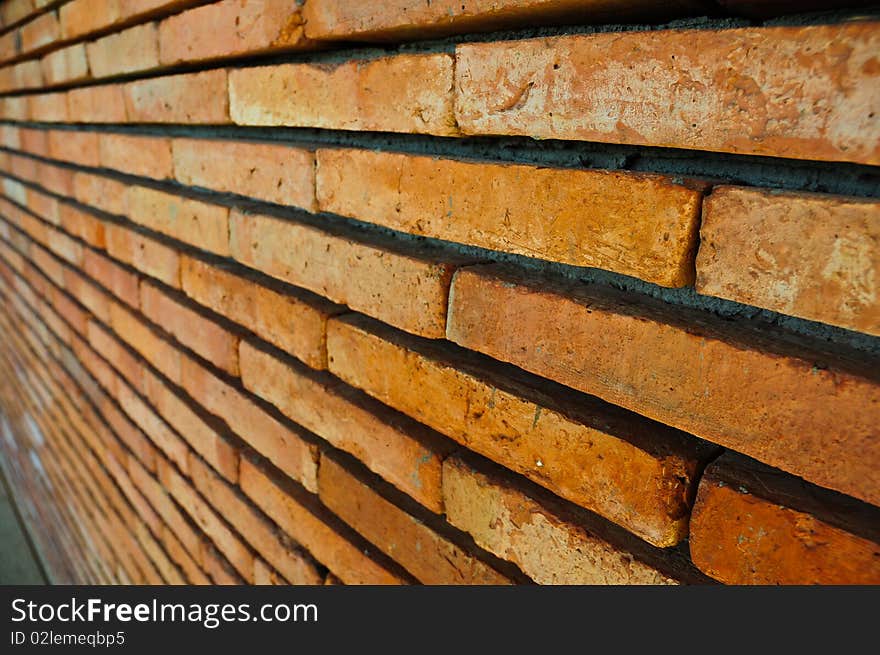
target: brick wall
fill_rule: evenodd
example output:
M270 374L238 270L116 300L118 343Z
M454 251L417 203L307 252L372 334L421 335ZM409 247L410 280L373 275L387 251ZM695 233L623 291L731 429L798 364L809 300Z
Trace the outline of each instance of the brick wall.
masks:
M480 584L880 583L880 19L857 2L722 0L395 0L377 5L353 1L7 0L0 5L0 439L7 474L54 581L79 583Z

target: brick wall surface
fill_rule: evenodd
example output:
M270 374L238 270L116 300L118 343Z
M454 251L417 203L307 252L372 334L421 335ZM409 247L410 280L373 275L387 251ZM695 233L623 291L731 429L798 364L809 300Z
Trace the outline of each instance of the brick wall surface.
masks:
M443 0L248 2L241 0L4 0L0 8L0 460L53 582L107 584L879 584L880 570L880 17L858 0L800 2L739 0Z

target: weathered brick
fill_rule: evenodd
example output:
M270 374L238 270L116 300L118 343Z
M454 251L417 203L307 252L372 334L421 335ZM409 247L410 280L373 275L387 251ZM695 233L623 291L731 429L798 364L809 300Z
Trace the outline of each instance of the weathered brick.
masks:
M329 370L350 384L495 461L522 474L559 495L616 522L655 545L672 546L686 537L689 508L700 469L713 450L670 428L644 420L588 397L526 378L512 369L501 369L449 349L396 332L366 317L351 315L331 320L328 326Z
M683 148L804 159L880 164L880 116L872 94L875 56L880 44L880 34L872 22L846 22L832 25L762 27L714 30L673 30L618 32L518 41L466 44L456 46L456 120L465 134L502 134ZM814 52L828 53L828 57L817 61ZM793 87L801 90L794 99L790 93Z
M198 3L204 0L73 0L61 6L59 13L64 38L74 38L115 26L119 26L136 22L141 19L162 15L183 9Z
M126 112L125 97L122 86L110 84L73 89L67 92L68 120L73 123L124 123L126 119Z
M706 573L727 584L878 584L880 576L880 510L841 495L824 490L748 459L732 455L724 455L709 468L702 479L691 525L690 549L695 563Z
M165 421L161 419L151 406L138 395L134 393L127 383L119 383L117 391L117 399L120 405L133 422L137 424L156 446L186 474L188 470L188 447L179 435L171 429Z
M191 457L190 468L193 485L214 507L223 508L224 515L238 532L245 537L255 550L292 584L320 584L321 578L311 559L277 529L260 510L253 506L247 498L237 489L222 479L198 457ZM255 571L260 560L255 557ZM255 585L260 583L255 579Z
M274 405L294 422L324 438L335 446L350 453L383 478L434 512L442 513L441 487L441 461L450 450L450 445L416 423L405 420L378 403L369 403L342 387L335 379L283 361L245 341L241 341L241 381L248 390Z
M395 41L405 39L422 39L430 35L437 36L484 31L493 31L523 26L533 27L542 23L549 24L578 22L612 22L624 15L628 20L661 16L667 19L687 11L694 11L696 3L685 0L677 0L664 4L658 15L658 7L649 0L433 0L429 2L418 2L411 0L395 0L383 3L382 10L347 0L322 0L318 2L306 2L302 15L306 22L306 37L320 40Z
M139 282L136 274L124 268L109 258L99 253L85 248L83 256L83 270L90 276L111 292L115 296L132 307L139 307Z
M191 358L184 356L181 360L181 385L193 399L211 413L224 420L232 431L286 474L312 492L317 490L317 448L305 434L287 427L271 416L239 389L222 380Z
M49 53L42 58L41 63L44 78L47 85L59 84L80 81L91 77L84 43L77 43Z
M686 186L661 176L609 171L560 169L522 165L481 163L354 149L322 149L317 152L317 195L321 210L358 218L410 233L579 266L603 268L666 286L683 286L692 283L701 195L698 185Z
M453 59L448 53L432 54L408 54L363 61L349 61L337 64L287 64L229 71L230 114L234 123L244 125L281 125L335 129L422 133L445 136L457 134L453 111Z
M98 138L97 133L84 131L60 130L52 130L47 133L48 141L48 154L51 158L66 162L95 167L99 165Z
M47 46L60 39L61 35L60 25L56 11L49 11L24 24L19 30L21 38L21 53L29 53L41 50Z
M128 211L127 195L127 186L123 183L113 179L99 175L78 171L73 174L73 193L77 200L82 203L112 214L121 215L126 215Z
M112 304L111 309L111 325L115 333L155 368L175 384L179 384L181 379L181 353L166 342L148 325L138 316L117 304Z
M99 78L149 70L159 66L158 30L155 23L146 23L103 37L86 45L89 66L94 78Z
M141 285L141 295L140 308L144 316L176 338L179 342L219 368L236 377L239 375L238 349L239 337L222 326L212 321L210 317L194 310L169 293L163 291L155 285L144 281Z
M880 242L880 201L820 194L789 193L733 187L716 187L706 201L701 228L701 246L697 261L697 288L698 292L880 336L880 259L876 255Z
M246 3L236 0L222 0L178 14L162 21L159 28L160 58L163 65L209 60L246 54L251 55L268 52L308 48L309 42L304 38L303 21L299 4L278 2Z
M363 536L425 584L509 584L509 579L405 511L389 501L376 491L376 482L366 482L348 471L335 459L324 454L319 469L319 495L324 504Z
M227 93L227 73L223 69L153 78L128 83L122 86L125 99L125 104L128 121L138 123L174 123L219 124L229 123L229 105Z
M153 230L215 254L226 256L230 255L229 236L229 209L218 205L213 205L141 186L129 186L127 193L128 216L131 220Z
M203 548L203 556L205 563L205 570L215 585L231 585L254 584L252 576L255 569L252 557L251 562L252 566L246 580L242 576L237 573L235 568L215 546L207 544Z
M285 288L271 282L258 283L252 275L234 273L220 263L211 263L185 256L181 264L181 288L190 298L252 331L258 336L288 352L313 368L326 369L326 329L328 317L340 311L339 306L307 293Z
M262 586L275 585L284 585L286 583L279 573L273 569L261 559L255 557L254 561L253 584ZM321 584L321 581L311 583L306 584Z
M29 119L29 105L27 96L7 96L0 99L0 116L7 120L17 120L21 121Z
M301 544L314 556L348 584L399 584L405 581L364 552L362 545L354 543L340 533L341 525L313 499L297 491L288 483L268 470L253 455L242 458L240 484L243 492L274 521L294 539Z
M676 578L635 557L632 553L611 544L594 530L559 514L504 481L498 476L476 470L466 461L451 456L444 464L444 498L448 522L472 535L478 545L515 564L528 576L543 584L676 584Z
M130 352L106 329L94 321L89 321L87 333L88 341L92 348L108 361L131 386L140 393L144 393L144 382L142 365L138 359Z
M216 545L240 574L250 580L253 573L253 556L248 548L211 507L193 488L189 483L168 461L160 460L158 471L161 484L181 505L195 522Z
M162 529L161 540L166 550L171 558L180 568L187 580L190 584L203 585L210 584L210 580L200 568L198 564L189 553L170 527L166 525Z
M172 287L180 287L180 263L178 253L164 244L133 230L114 224L107 223L105 227L108 254L117 259Z
M174 164L174 174L177 180L183 184L238 194L278 204L296 206L311 211L315 211L315 165L313 151L284 145L250 142L175 138L173 142Z
M450 278L459 262L439 259L423 251L413 250L413 254L404 254L394 250L394 245L391 241L361 242L301 224L262 215L247 214L234 209L230 214L230 247L233 258L268 275L307 289L332 300L381 319L404 330L428 337L442 337L445 332L447 298Z
M99 142L100 162L103 167L124 172L133 175L148 177L160 180L173 177L173 164L170 139L162 137L143 136L103 133L98 138Z
M109 315L110 297L99 287L77 273L73 269L68 268L64 269L64 288L96 317L103 321L109 321Z
M61 202L59 206L59 225L68 233L82 240L95 248L104 249L105 245L105 239L104 224L93 216L66 202ZM83 267L85 262L89 249L83 249Z
M69 119L67 108L67 97L63 92L51 93L39 94L27 96L28 112L27 116L31 121L44 122L67 122Z
M527 279L497 266L462 269L452 284L448 336L450 340L724 446L728 447L827 487L876 503L880 502L880 481L873 472L880 461L880 444L873 438L880 415L880 393L875 366L840 348L825 348L787 334L774 341L767 337L768 327L746 322L736 325L684 307L673 308L644 296L637 307L619 291L597 285L575 286Z

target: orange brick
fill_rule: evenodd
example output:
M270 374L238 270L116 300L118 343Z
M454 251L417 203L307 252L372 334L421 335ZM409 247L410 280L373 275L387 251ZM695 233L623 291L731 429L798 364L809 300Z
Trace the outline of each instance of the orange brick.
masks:
M813 344L789 337L773 342L752 325L737 326L695 310L672 308L644 297L637 308L618 291L596 285L581 287L533 281L492 266L461 270L453 284L448 336L455 342L711 441L754 457L816 483L875 503L880 502L880 482L873 473L880 461L880 444L873 438L880 416L880 389L869 363L838 348L817 349Z
M62 34L65 39L80 37L115 23L120 19L123 0L73 0L64 4L59 10L59 14Z
M268 470L252 455L242 459L240 484L242 491L276 523L347 584L399 584L406 581L377 562L365 552L362 545L354 543L341 534L345 527L313 499L297 491L288 483Z
M100 78L148 70L159 66L158 30L155 23L146 23L103 37L86 45L89 65L93 77Z
M26 18L35 11L36 7L34 0L9 0L0 7L0 20L3 26L7 27L15 24Z
M691 526L690 549L695 563L710 576L729 584L849 584L878 584L880 577L880 510L841 495L829 492L745 458L726 454L709 468L702 480Z
M110 259L99 253L85 248L83 259L83 270L90 276L111 292L115 296L132 307L139 307L139 284L137 276L130 271L120 266Z
M60 49L44 56L41 61L43 76L47 85L67 83L84 80L90 77L85 44L77 43Z
M27 96L28 108L28 117L31 121L44 122L66 122L69 120L67 106L67 98L65 93L46 93Z
M162 531L161 540L166 550L171 558L180 568L189 583L199 585L207 585L212 583L209 579L186 549L170 527L164 526Z
M247 274L236 274L219 264L211 264L189 257L183 257L181 265L181 287L190 298L252 331L258 336L288 352L313 368L326 369L326 329L328 317L339 311L339 307L316 296L283 288L279 285L260 283Z
M457 45L456 50L456 119L465 134L512 134L532 137L662 146L781 157L880 164L880 114L871 109L872 63L880 42L875 22L851 22L831 25L765 27L718 30L689 30L591 34L542 39ZM836 53L833 58L817 64L810 52ZM802 90L794 100L788 91L793 85Z
M262 586L273 585L282 585L287 584L278 572L273 569L259 558L254 558L253 584ZM305 584L321 584L320 580L314 582Z
M61 38L61 31L57 13L54 11L49 11L24 24L20 29L21 41L21 53L29 53L44 49L49 45Z
M115 333L155 368L175 384L179 384L181 379L181 359L179 351L166 342L140 318L118 304L112 304L111 309L111 324Z
M179 287L180 281L180 264L179 257L176 251L153 239L133 230L114 224L105 224L105 233L107 244L107 251L111 256L172 287Z
M82 203L112 214L123 216L128 212L126 185L118 181L98 175L82 172L74 172L73 177L73 193L77 200Z
M235 569L217 548L208 544L204 549L205 570L215 585L230 585L255 584L252 577L255 570L255 565L252 566L246 581L237 573Z
M82 261L82 244L70 237L65 233L55 229L50 229L48 233L48 246L50 250L62 259L75 266L80 266Z
M87 334L89 343L93 349L109 362L130 385L140 393L144 394L145 385L142 366L139 360L129 351L107 330L94 321L89 321Z
M48 155L52 158L60 161L95 167L99 166L98 139L97 133L84 131L60 130L52 130L47 133L48 137Z
M10 120L17 120L21 121L29 119L29 104L27 96L12 96L0 98L0 115L3 119Z
M95 248L103 249L105 245L105 238L104 225L100 220L70 204L63 202L59 204L59 225L68 233L84 241ZM83 249L83 266L88 256L89 249Z
M319 495L325 505L363 536L425 584L509 584L509 579L467 552L458 545L377 493L377 484L349 472L335 459L324 454L319 467Z
M177 123L222 124L229 123L229 106L227 94L227 75L225 70L212 70L203 72L152 78L128 83L123 86L123 90L128 121L136 123Z
M430 134L444 136L457 134L453 111L453 58L446 53L431 54L408 54L363 61L349 61L337 64L286 64L229 71L229 90L230 112L233 122L242 125L276 125L353 130L368 130Z
M296 206L311 211L315 211L315 165L313 152L301 148L263 143L178 138L173 140L174 172L176 179L183 184L238 194L278 204Z
M72 300L58 288L53 288L51 294L51 303L53 307L64 320L80 334L84 334L87 326L88 318L88 314L76 303Z
M229 238L229 209L218 205L213 205L144 187L129 186L127 200L129 216L131 220L148 228L215 254L226 256L230 255Z
M48 157L50 153L49 145L48 132L40 129L33 129L19 128L20 148L24 151L33 155Z
M98 287L68 267L64 272L64 287L73 296L93 315L103 321L109 321L109 309L110 297Z
M176 469L165 460L160 460L159 469L159 479L164 488L177 500L195 522L216 545L240 574L250 580L253 573L253 555L238 537L181 475Z
M43 163L39 163L36 167L37 172L37 176L42 186L49 191L70 197L74 195L74 171Z
M324 438L335 446L352 454L372 470L434 512L442 513L440 485L442 459L450 450L449 444L421 426L400 417L377 403L368 403L341 387L335 379L280 360L246 341L241 341L241 379L246 389L274 405L294 422Z
M117 400L122 408L134 423L138 425L156 446L186 474L188 471L188 447L178 434L174 432L142 398L134 393L127 384L121 383L118 387Z
M674 430L646 421L586 396L571 393L561 387L549 388L546 380L535 381L510 370L478 362L461 353L395 331L365 317L353 315L331 320L328 327L329 370L346 382L369 393L377 399L452 438L462 445L522 474L559 495L606 517L657 546L672 546L686 537L689 508L700 470L713 450Z
M431 157L353 149L317 151L317 195L321 210L354 217L410 233L579 266L602 268L666 286L692 285L701 192L661 176L609 171L558 169L524 165L476 163Z
M159 26L160 58L163 65L184 62L208 60L245 54L250 55L267 52L301 49L310 45L304 37L303 22L300 8L297 4L281 3L244 3L239 0L222 0L166 18Z
M880 336L880 288L873 282L880 279L880 262L873 244L880 243L880 201L820 194L788 193L732 187L717 187L707 200L701 228L701 247L698 258L697 290L702 293Z
M222 433L222 429L216 421L211 421L182 398L178 393L150 371L145 369L143 375L145 396L167 422L201 455L219 472L234 484L238 479L238 450Z
M312 492L317 490L317 448L305 434L286 427L261 408L243 392L222 380L191 358L183 357L181 363L181 384L193 399L211 413L224 420L233 432L268 459L283 472Z
M260 510L254 507L240 491L223 480L198 457L191 457L190 468L193 485L208 501L212 506L223 509L224 515L238 532L247 539L254 549L292 584L320 584L321 578L311 559L277 529ZM259 558L255 558L255 574L258 567Z
M309 38L333 40L397 41L404 39L423 39L427 36L500 30L522 26L532 27L542 24L577 22L612 22L624 15L630 20L639 17L657 17L657 7L649 0L433 0L429 2L415 2L411 0L394 0L383 3L382 10L345 0L322 0L305 4L302 14L306 22L306 34ZM694 11L694 3L683 0L675 0L662 6L661 15L668 19L687 10Z
M21 146L20 135L20 130L18 127L11 125L2 125L0 128L0 140L5 147L18 150Z
M134 528L136 538L147 555L154 564L164 580L167 584L180 585L186 584L186 580L178 567L169 557L153 535L146 527L143 522L138 521ZM140 512L140 508L135 510Z
M239 337L212 321L210 317L189 307L171 294L164 292L154 285L145 281L141 283L141 311L145 317L164 329L181 343L203 358L235 377L239 376L238 348Z
M4 91L11 91L41 88L44 84L43 71L39 60L25 61L3 69L4 77Z
M98 136L101 165L106 168L117 170L133 175L161 179L171 178L173 169L170 139L159 137L139 136L105 133Z
M73 89L67 92L68 120L73 123L124 123L126 119L126 112L125 97L122 85L102 85Z
M400 253L391 241L377 240L372 243L357 241L300 224L267 216L246 214L234 209L230 215L230 247L233 258L266 274L306 289L413 333L429 337L442 337L445 332L447 298L450 279L458 262L443 261L414 249L411 254Z
M677 584L677 576L646 561L635 544L633 549L625 549L609 542L596 527L579 521L546 501L541 502L504 481L500 474L474 469L470 462L452 456L444 464L443 482L447 519L451 524L471 534L478 545L515 564L527 575L540 584Z

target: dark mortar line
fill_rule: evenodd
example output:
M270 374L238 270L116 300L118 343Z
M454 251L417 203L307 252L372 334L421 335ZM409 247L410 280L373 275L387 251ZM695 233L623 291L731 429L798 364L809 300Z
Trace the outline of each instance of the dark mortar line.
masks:
M783 190L825 193L870 198L880 197L880 167L846 162L827 162L647 146L640 146L579 141L537 140L526 137L500 136L438 137L423 135L280 127L148 125L80 125L0 121L0 125L9 124L19 128L164 137L199 138L279 144L308 149L345 147L484 162L522 164L556 168L616 170L667 175L677 178L691 177L707 179L716 183L741 185ZM0 149L37 158L41 156L0 146Z

